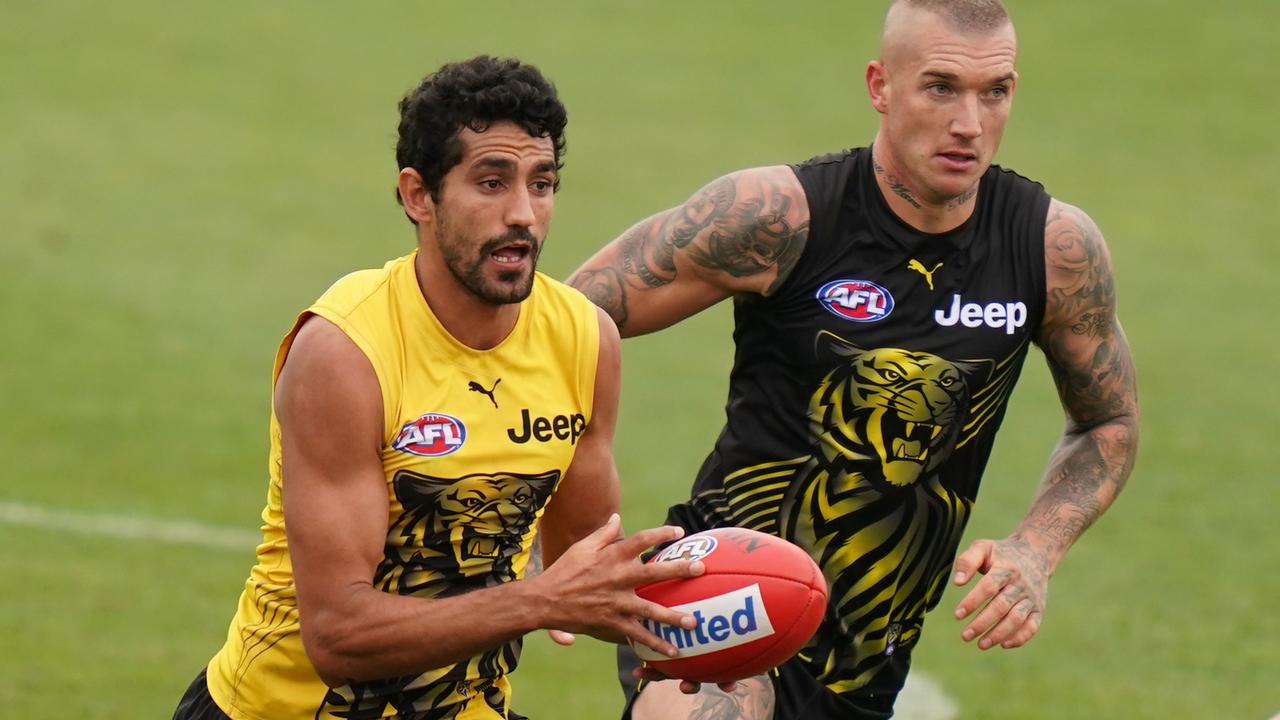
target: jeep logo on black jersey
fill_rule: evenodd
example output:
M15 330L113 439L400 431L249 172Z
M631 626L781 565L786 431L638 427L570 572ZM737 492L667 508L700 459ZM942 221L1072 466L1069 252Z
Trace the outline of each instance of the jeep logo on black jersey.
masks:
M954 294L949 310L936 309L934 315L936 323L943 326L953 326L958 323L966 327L975 328L984 325L996 329L1003 329L1006 334L1012 334L1026 323L1027 315L1027 306L1022 302L1002 303L994 302L983 305L971 302L963 304L960 294Z
M518 430L510 427L507 434L513 442L521 444L529 442L531 438L538 442L548 442L554 439L569 440L571 445L575 444L585 429L586 423L584 415L580 413L569 415L556 415L549 418L541 416L532 417L529 409L525 408L521 410L523 426Z

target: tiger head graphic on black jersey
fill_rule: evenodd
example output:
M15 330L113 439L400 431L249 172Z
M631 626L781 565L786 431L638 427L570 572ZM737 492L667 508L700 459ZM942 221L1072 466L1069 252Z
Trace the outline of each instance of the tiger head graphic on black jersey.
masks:
M825 330L817 338L819 353L831 353L842 361L824 379L811 401L810 418L820 451L830 460L844 459L865 467L864 477L881 480L893 487L907 487L941 464L955 446L967 414L971 383L990 375L990 362L950 361L933 354L894 348L862 349Z
M457 478L439 478L401 470L393 479L396 496L404 511L388 531L386 553L374 579L384 590L402 594L447 595L515 580L513 561L524 547L524 542L541 507L545 504L561 474L557 470L537 475L508 473L472 474Z

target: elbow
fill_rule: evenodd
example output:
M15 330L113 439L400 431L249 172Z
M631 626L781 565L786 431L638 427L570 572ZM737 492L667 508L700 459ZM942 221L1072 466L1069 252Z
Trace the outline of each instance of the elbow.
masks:
M318 612L301 619L301 637L307 657L319 677L327 686L335 688L344 686L356 681L372 680L382 676L373 666L368 653L362 651L360 628L354 627L347 616L334 612Z
M319 677L329 687L336 688L346 685L355 680L354 664L349 654L344 651L342 640L339 632L327 631L321 627L314 630L310 628L321 624L303 622L301 634L304 648L309 661Z

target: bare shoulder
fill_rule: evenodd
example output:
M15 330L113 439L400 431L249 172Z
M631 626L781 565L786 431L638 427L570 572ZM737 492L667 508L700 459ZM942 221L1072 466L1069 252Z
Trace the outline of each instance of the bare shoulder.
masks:
M620 393L621 377L621 343L619 330L609 314L597 305L595 309L599 330L598 352L592 415L592 421L588 427L594 436L599 432L599 428L604 427L606 440L611 444ZM611 446L605 449L611 451Z
M1044 325L1046 330L1065 324L1077 334L1095 332L1109 324L1114 313L1115 293L1109 250L1100 230L1091 217L1078 207L1053 199L1048 210L1045 231L1046 302Z
M1045 231L1046 304L1038 341L1044 351L1064 406L1073 420L1084 428L1119 418L1136 418L1137 410L1135 370L1127 340L1117 317L1116 287L1109 250L1097 225L1085 212L1069 204L1055 200L1050 204Z
M372 367L364 354L350 337L334 323L318 315L312 315L302 321L288 350L287 357L281 371L281 382L287 377L292 379L305 378L323 379L327 377L336 378L351 376L354 382L366 378L377 382Z
M620 333L616 324L606 310L598 305L594 307L599 329L599 351L602 358L613 356L620 360Z
M756 292L768 295L784 281L800 256L808 237L810 216L806 195L794 171L788 166L778 165L741 170L722 177L705 187L684 206L685 216L707 231L694 236L689 246L689 257L703 274L718 278L731 290Z
M318 316L310 316L298 329L275 387L275 409L285 427L313 430L357 430L363 436L369 429L375 438L380 435L382 407L381 392L376 375L369 360L349 336L330 321Z

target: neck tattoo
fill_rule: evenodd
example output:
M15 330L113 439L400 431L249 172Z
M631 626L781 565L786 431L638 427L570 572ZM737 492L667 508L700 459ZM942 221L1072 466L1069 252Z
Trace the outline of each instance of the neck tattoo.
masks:
M896 177L888 173L878 162L873 155L872 159L874 170L876 174L882 176L885 182L895 194L917 209L922 209L921 203L915 198L907 187Z
M877 161L873 155L872 160L875 173L883 178L885 182L894 193L918 210L923 208L922 204L911 192L900 179L890 173ZM944 206L944 210L953 211L958 209L974 197L977 193L979 184L976 183L959 195L947 201Z

